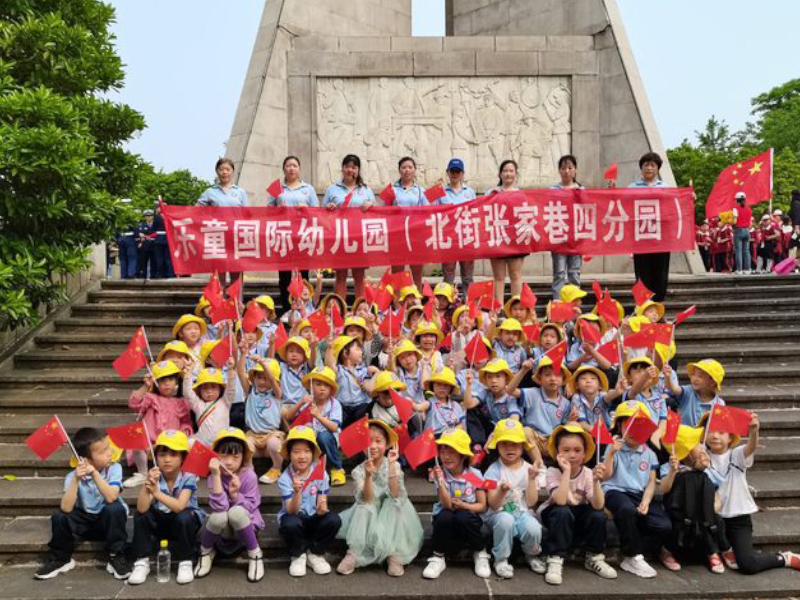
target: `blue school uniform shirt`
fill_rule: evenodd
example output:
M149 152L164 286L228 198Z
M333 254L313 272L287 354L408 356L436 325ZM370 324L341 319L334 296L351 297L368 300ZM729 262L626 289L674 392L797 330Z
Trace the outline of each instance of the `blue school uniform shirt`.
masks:
M475 503L477 500L477 489L470 483L461 478L462 476L456 477L446 468L442 466L443 478L445 486L451 498L456 498L456 491L460 492L459 500L469 503ZM443 508L438 498L432 509L432 516L435 516L441 512ZM477 477L482 479L482 475L479 470L473 467L468 467L465 472L471 473ZM434 481L434 494L438 497L439 483Z
M281 426L281 402L277 400L271 390L264 393L258 392L255 386L252 386L246 400L245 411L245 422L248 429L257 433L265 433L280 430Z
M584 352L582 348L582 342L576 339L569 347L564 360L565 364L569 364L579 359L583 356ZM581 363L581 365L590 366L598 366L597 362L593 357L589 356L589 359Z
M434 434L438 436L446 431L454 429L465 420L465 414L463 409L459 403L453 400L448 400L446 404L441 404L435 399L431 399L431 406L426 416L424 428L433 430Z
M578 415L578 422L585 422L592 426L597 422L598 418L602 419L606 427L610 432L611 424L611 412L613 407L606 403L604 400L606 394L603 392L598 392L593 401L589 401L583 394L579 393L574 394L571 399L572 405L577 409Z
M444 186L445 196L438 199L433 203L436 205L459 205L473 200L477 197L475 192L470 186L463 186L460 190L456 191L448 184Z
M527 354L522 346L516 344L510 348L506 347L499 339L494 341L493 348L495 352L496 358L505 360L508 364L510 371L515 374L518 373L523 363L527 358Z
M643 493L648 483L651 471L658 471L659 465L656 455L645 443L633 449L625 443L620 450L613 455L613 476L601 484L604 492L615 490L625 492ZM611 449L610 445L606 451L605 457Z
M310 516L316 515L317 501L317 496L328 494L330 488L328 473L324 473L322 478L312 480L301 492L301 503L299 514ZM277 483L279 492L283 502L277 517L279 523L283 516L287 514L286 509L286 505L293 495L293 478L296 476L290 464L283 472L279 478ZM309 472L310 477L318 461L314 461L311 466Z
M521 404L523 415L522 421L524 425L530 427L541 435L549 436L556 426L568 422L571 408L571 402L561 394L554 400L547 399L540 388L521 389Z
M305 362L300 366L299 371L295 371L286 363L281 362L281 380L282 400L284 404L293 405L303 398L308 392L304 386L302 380L309 371L308 364Z
M418 403L424 401L424 392L421 380L422 371L418 366L416 374L410 374L398 365L396 373L398 377L406 386L406 396L414 401Z
M186 506L186 510L191 510L198 518L203 519L205 515L204 511L198 506L197 489L197 477L193 474L187 473L180 471L175 481L173 488L169 489L167 482L163 474L161 476L159 480L159 488L161 492L176 499L180 496L183 490L191 490L191 494L190 499ZM164 513L171 513L172 511L165 505L156 499L153 503L154 508Z
M489 417L494 424L501 420L509 418L515 414L522 418L522 412L516 398L508 394L504 394L499 398L495 398L492 392L487 390L483 400L483 404L486 408Z
M667 416L667 401L653 387L649 395L640 392L635 398L631 398L629 390L625 391L621 400L624 402L630 400L642 402L648 409L651 419L657 425L666 420Z
M336 379L339 389L336 397L342 406L353 407L369 403L371 399L369 395L363 388L363 382L367 379L368 373L367 367L362 364L356 365L353 369L354 373L340 364L337 367L337 375Z
M77 496L76 507L90 514L100 514L108 504L102 494L99 490L96 483L92 477L86 477L88 478L79 480ZM122 486L122 466L118 463L112 463L99 472L101 478L107 482L110 486L117 486L120 490L120 494L115 502L121 503L124 507L127 515L128 511L128 505L123 499L121 494ZM72 483L76 476L76 471L73 470L66 475L63 490L65 493Z
M455 374L456 381L462 394L466 388L466 372L470 370L473 374L473 379L471 389L472 396L479 402L483 403L487 394L490 393L486 387L479 381L479 371L473 368L466 367Z
M717 395L709 402L702 402L700 398L691 385L681 386L681 393L673 396L676 400L678 404L678 411L681 416L681 423L692 427L696 427L703 413L707 412L715 405L725 405L725 401Z
M215 184L204 191L196 203L197 206L226 207L243 207L247 205L247 194L245 190L237 185L233 185L227 190L223 190L221 186Z
M343 417L342 406L338 400L334 398L329 398L322 410L322 416L332 421L340 427L333 434L338 443ZM329 431L320 421L312 417L311 428L318 434L324 431Z
M351 191L340 181L330 186L326 191L321 205L326 208L329 203L334 203L338 207L343 207L346 197ZM375 203L375 197L371 189L365 185L354 187L352 196L347 208L353 208L360 207L367 202Z
M277 199L268 196L267 201L267 206L275 206L298 207L306 206L309 207L318 207L319 203L315 189L309 184L305 182L300 182L299 186L294 189L290 188L285 182L282 182L282 190Z
M422 188L417 184L413 184L407 191L398 180L393 186L395 197L394 206L408 207L419 206L427 206L430 204Z
M661 394L670 394L666 384L666 378L662 370L659 373L658 381L655 387L656 391ZM675 385L678 385L678 376L676 372L672 370L670 378L671 382Z

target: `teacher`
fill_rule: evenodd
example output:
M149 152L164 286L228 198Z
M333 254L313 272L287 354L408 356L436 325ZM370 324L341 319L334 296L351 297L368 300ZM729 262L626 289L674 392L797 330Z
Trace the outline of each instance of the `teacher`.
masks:
M490 259L494 283L494 290L497 301L502 305L504 298L506 273L510 281L510 296L521 295L522 285L522 273L525 258L528 254L519 254L510 256ZM516 161L508 159L500 163L498 175L499 179L497 187L487 191L487 196L502 192L519 191L517 186L518 168Z

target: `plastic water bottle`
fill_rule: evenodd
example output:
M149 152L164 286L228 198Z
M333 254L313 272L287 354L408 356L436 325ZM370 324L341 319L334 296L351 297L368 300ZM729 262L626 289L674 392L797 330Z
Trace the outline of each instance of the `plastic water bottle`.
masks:
M157 556L157 583L167 583L170 581L171 573L171 555L168 546L168 540L161 540L160 545L160 550Z

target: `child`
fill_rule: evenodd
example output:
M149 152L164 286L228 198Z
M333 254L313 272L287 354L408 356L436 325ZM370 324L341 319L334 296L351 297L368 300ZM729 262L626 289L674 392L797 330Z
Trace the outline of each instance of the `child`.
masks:
M603 511L605 500L601 485L605 468L601 462L592 470L585 466L594 455L596 449L592 436L574 422L556 427L548 442L548 453L558 466L547 469L547 486L550 496L539 509L543 524L547 527L548 535L544 541L547 569L544 580L550 584L561 585L564 559L568 551L575 547L576 542L582 541L586 549L584 568L606 579L616 579L617 573L605 560L604 552L606 541L606 519Z
M509 367L512 373L517 373L528 356L523 347L519 344L520 340L526 343L527 341L520 322L516 319L512 318L505 318L498 328L499 333L497 338L494 341L493 347L496 357L505 360Z
M656 323L662 320L665 313L665 308L664 304L650 300L648 300L643 303L635 307L634 314L637 316L642 316L648 319L652 323Z
M343 414L342 425L346 427L365 415L370 399L365 387L365 383L378 369L374 367L367 367L362 363L363 351L361 343L355 338L343 335L336 338L329 348L326 355L326 365L332 370L336 372L336 381L338 385L338 399L342 407Z
M407 389L407 394L414 402L422 402L424 399L424 390L422 386L423 376L423 369L421 364L422 356L422 352L409 340L403 338L394 348L391 355L391 359L386 369L396 372L401 382L403 382Z
M528 307L523 306L520 295L513 295L505 304L503 310L506 318L511 318L516 319L519 323L524 324L534 323L536 320L536 316L534 310Z
M453 395L460 396L460 391L456 383L455 375L449 367L445 367L432 374L424 383L424 388L432 393L432 398L415 405L415 409L427 413L424 428L433 430L435 436L439 437L446 431L457 428L464 429L465 413L460 403L452 399Z
M634 401L623 402L617 409L611 430L616 436L613 444L608 446L604 460L605 470L603 488L606 498L606 506L612 514L619 533L624 558L620 565L621 569L643 578L653 578L658 573L644 560L642 534L646 531L661 540L669 539L672 531L671 523L660 502L654 501L656 475L658 461L653 451L645 444L639 444L625 431L630 418L637 414L650 415L649 411L643 403ZM659 556L662 564L670 570L680 570L680 565L668 549L662 545Z
M413 304L418 306L423 297L415 285L402 287L397 297L397 300L402 307L408 312Z
M401 329L402 336L407 337L412 337L418 325L423 321L424 313L424 307L420 304L413 304L407 308Z
M523 460L523 451L532 451L532 447L526 436L520 423L507 418L498 422L492 438L486 445L487 450L498 450L499 458L485 472L485 478L498 483L497 487L488 491L488 509L486 514L493 538L492 553L494 557L496 574L503 579L513 578L514 568L509 562L514 539L519 539L528 565L536 573L545 573L545 564L537 556L541 550L540 545L542 534L541 527L530 509L538 500L538 488L535 481L537 470Z
M666 402L654 388L658 381L658 371L650 357L642 356L627 361L623 366L624 377L630 382L630 389L623 394L623 401L631 400L640 402L648 408L648 414L658 427L651 437L651 442L657 450L661 448L660 440L666 428L667 408Z
M452 317L456 308L455 305L456 291L453 285L443 281L436 284L433 290L437 311L440 316L441 327L442 331L445 335L450 332L452 324Z
M591 326L597 327L601 336L605 333L604 325L600 318L595 315L590 313L582 315L576 320L573 332L574 341L569 348L565 359L568 370L573 371L582 365L597 366L604 370L611 369L611 363L595 349L595 344L588 343L585 339L584 332L584 327Z
M289 466L285 469L278 482L283 505L278 514L279 532L285 541L291 558L289 574L294 577L306 576L307 565L318 575L328 574L332 570L325 558L325 552L341 527L341 520L338 514L329 512L328 503L329 479L324 469L317 469L321 452L312 429L305 426L298 426L290 430L282 449L282 455L289 460Z
M344 320L343 336L344 335L358 339L362 346L363 350L362 363L367 366L371 365L379 353L382 344L382 340L379 333L378 339L375 339L372 329L365 318L361 316L351 316ZM360 306L366 306L363 302Z
M405 566L414 559L421 548L423 540L423 529L418 516L406 493L402 470L398 462L399 455L397 434L386 424L377 420L369 420L369 431L371 442L364 461L353 470L352 474L355 485L355 504L341 514L342 526L337 537L347 541L348 551L337 567L337 572L343 575L352 574L356 568L388 561L388 575L395 577L403 576Z
M181 395L180 371L173 361L162 361L151 366L152 377L149 373L144 378L144 385L131 393L128 404L131 409L136 410L144 423L151 441L155 441L162 431L169 429L179 430L188 436L193 434L189 404ZM134 450L133 455L137 471L122 484L127 488L137 487L147 480L147 454L141 450Z
M388 424L393 429L402 424L401 420L390 393L390 389L399 393L407 390L406 386L394 373L387 371L381 371L372 381L372 388L370 393L373 399L369 405L367 411L368 418L380 420ZM419 413L415 412L407 424L410 437L414 438L423 428L423 421Z
M717 361L713 359L705 359L698 362L687 364L687 370L691 385L680 386L675 383L671 376L673 371L669 365L664 365L665 383L666 389L677 402L678 411L681 415L681 422L691 427L696 427L702 415L716 405L725 405L725 401L719 396L725 372L723 366Z
M565 339L565 335L563 329L558 325L554 323L544 323L541 327L536 344L531 351L531 356L536 362L552 348Z
M461 306L454 311L452 319L451 341L452 343L449 359L452 368L458 373L470 362L471 358L465 354L464 349L476 334L482 336L483 318L479 313L476 318L470 317L469 310L467 306ZM490 342L488 344L489 354L493 356L494 351Z
M304 319L315 311L320 298L322 283L321 271L316 270L316 287L311 284L308 280L303 279L303 288L299 298L291 294L291 309L286 312L282 315L281 320L291 328L299 321Z
M306 395L306 390L302 383L303 379L313 366L309 342L303 337L294 336L289 338L282 347L276 350L281 360L281 383L282 397L284 404L292 405L296 403Z
M206 332L202 337L202 341L211 341L218 338L220 327L219 323L215 325L211 323L211 318L210 314L211 308L211 304L203 294L197 304L194 311L194 315L202 319L206 322Z
M444 335L434 322L421 321L417 326L413 333L414 339L422 353L423 358L431 367L432 371L437 371L445 365L441 354L438 349L443 341Z
M318 444L327 459L330 468L331 486L345 485L346 478L339 452L339 434L341 430L343 417L341 404L335 397L339 390L334 371L327 367L315 369L304 378L304 384L311 393L297 406L310 406L311 426L315 433Z
M35 579L49 579L73 569L75 565L72 555L76 538L104 541L108 552L107 572L119 580L127 579L131 573L131 566L125 556L127 544L126 526L128 507L121 496L122 480L122 468L120 464L112 461L112 450L106 433L96 428L85 427L78 430L71 439L79 459L76 467L65 478L60 508L51 516L52 535L47 560L35 573Z
M247 427L246 437L253 448L256 456L269 455L272 463L270 469L258 479L261 483L270 484L275 483L280 475L282 466L281 448L283 443L284 434L281 430L282 407L281 403L282 393L281 380L282 376L279 364L275 359L256 358L256 365L245 373L245 362L241 355L237 365L237 373L245 395L245 420Z
M236 394L236 382L235 361L231 357L227 364L227 370L228 380L226 385L221 371L213 368L206 368L201 371L193 386L191 371L187 368L184 372L183 387L186 399L195 416L197 427L196 439L210 447L216 437L218 432L230 426L230 409Z
M608 379L603 371L594 366L582 365L572 374L567 383L567 392L571 399L572 407L576 410L578 423L587 431L591 431L598 419L602 419L607 429L611 429L611 411L625 390L624 383L624 378L619 378L615 389L609 390Z
M512 379L513 375L506 361L501 358L496 358L489 361L479 372L479 380L482 393L476 396L472 389L474 384L474 373L470 370L464 375L466 384L463 402L464 408L470 409L481 405L493 424L497 424L502 419L513 419L519 421L521 417L521 411L515 397L506 393L506 388Z
M456 554L465 547L472 553L475 573L480 578L490 578L489 554L485 550L481 516L487 509L486 490L475 488L475 482L464 479L466 473L479 480L482 473L469 465L474 455L470 448L471 440L465 431L457 429L444 433L437 442L439 464L433 470L437 498L432 511L432 533L433 552L422 574L425 579L437 579L446 568L445 554Z
M207 331L207 325L205 320L192 314L184 314L178 319L173 328L172 333L174 339L184 342L192 353L196 356L199 356L203 337Z
M759 510L750 493L745 471L753 465L754 455L758 446L760 424L757 416L753 413L749 428L746 446L739 446L740 437L732 434L716 431L708 431L706 441L710 452L711 466L708 471L713 480L720 482L718 492L721 502L719 513L725 523L725 533L732 546L733 554L723 552L723 557L729 567L748 575L775 568L784 567L800 570L800 554L786 551L775 554L758 553L753 548L751 515ZM718 408L714 408L715 412L708 418L713 419Z
M209 460L210 474L207 481L211 513L206 521L201 538L200 556L194 575L200 579L210 572L217 549L226 554L232 554L244 545L248 555L248 581L253 582L260 581L264 575L263 557L257 541L257 531L263 529L265 525L260 511L261 497L256 474L252 466L253 449L242 430L235 428L221 429L213 442L213 449L219 457Z
M193 371L199 372L200 367L199 362L195 356L184 342L177 340L172 340L166 344L158 354L156 362L161 362L167 360L171 360L177 367L182 373L187 366Z
M267 316L265 321L261 322L258 326L262 334L262 339L269 340L273 337L277 327L275 323L276 317L276 313L274 301L269 295L260 295L254 299L254 302L258 304Z
M198 505L196 475L182 472L182 465L189 451L188 438L182 431L165 430L158 437L154 446L156 465L148 473L147 480L138 497L136 513L134 517L134 532L132 544L132 555L135 560L133 571L128 580L128 585L144 584L150 571L149 555L152 549L154 540L170 540L172 557L178 562L177 583L184 584L192 582L194 578L192 563L197 554L196 541L204 514Z

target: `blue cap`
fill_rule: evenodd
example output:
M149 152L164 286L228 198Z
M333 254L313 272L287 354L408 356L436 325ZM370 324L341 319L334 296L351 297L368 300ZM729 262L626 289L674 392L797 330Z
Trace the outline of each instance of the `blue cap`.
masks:
M458 170L464 172L464 164L462 160L458 158L452 158L449 162L447 167L447 171Z

